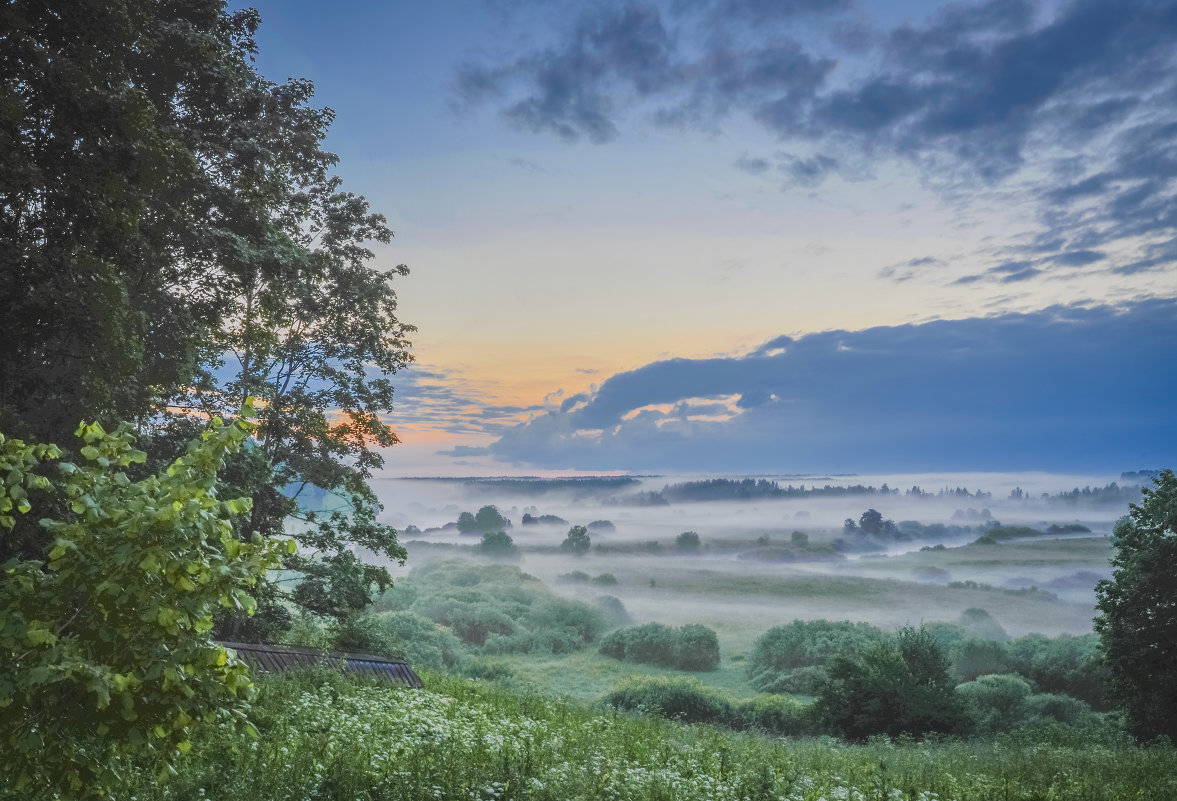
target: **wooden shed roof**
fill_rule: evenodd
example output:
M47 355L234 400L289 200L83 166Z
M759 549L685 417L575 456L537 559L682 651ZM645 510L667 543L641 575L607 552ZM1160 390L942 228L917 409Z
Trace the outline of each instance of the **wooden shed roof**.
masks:
M416 689L424 688L423 682L406 661L402 659L350 653L328 653L315 648L221 641L221 645L236 652L238 658L255 670L266 672L277 672L304 667L320 666L339 668L353 672L380 677Z

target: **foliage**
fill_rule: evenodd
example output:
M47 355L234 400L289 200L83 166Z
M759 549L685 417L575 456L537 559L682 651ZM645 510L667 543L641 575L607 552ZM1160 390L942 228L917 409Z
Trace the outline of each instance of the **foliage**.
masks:
M555 596L541 581L511 565L478 565L458 560L444 560L419 566L380 599L377 608L413 613L447 629L473 653L499 653L563 654L579 650L595 640L605 627L605 617L596 606Z
M675 546L678 551L685 552L697 552L700 548L700 539L698 534L693 531L684 531L676 536L675 541Z
M735 707L735 715L741 727L760 733L776 737L795 737L817 733L810 707L791 697L775 694L758 695L740 703Z
M983 732L994 732L1009 728L1021 722L1026 716L1026 701L1032 693L1031 685L1020 676L1005 674L988 674L957 686L956 692L963 702L977 730Z
M479 554L492 557L509 558L518 556L518 549L509 535L502 531L484 534L478 546Z
M1009 668L1031 681L1037 692L1067 694L1083 701L1097 709L1107 709L1106 689L1107 679L1104 665L1100 657L1098 635L1092 634L1077 636L1064 634L1054 638L1031 634L1011 642L1006 652Z
M931 634L917 629L904 628L895 637L873 645L857 656L842 655L835 658L829 669L829 677L820 690L814 709L815 715L836 734L851 741L860 742L876 735L921 737L931 734L954 734L963 732L968 723L963 707L955 695L948 673L948 661L940 645Z
M624 683L604 697L604 702L616 709L645 712L685 723L708 723L716 725L729 725L737 719L731 702L714 691L704 687L695 679L660 677L643 677Z
M398 642L376 616L365 614L357 614L341 620L332 620L328 628L329 640L329 650L360 654L391 657L402 656Z
M611 595L605 595L597 598L594 603L602 612L609 621L614 624L623 624L631 622L631 618L624 605L620 599Z
M720 656L718 640L714 631L698 624L688 624L676 629L657 623L650 623L615 631L603 638L599 651L603 655L624 661L691 671L711 671L718 667Z
M457 526L460 533L467 534L481 534L504 531L511 526L511 522L501 514L495 506L487 505L480 508L477 513L462 512L457 521Z
M1050 799L1169 801L1177 795L1177 751L1168 747L1135 748L1113 739L1098 745L1075 739L1059 743L1014 734L981 741L872 742L862 746L844 746L824 737L783 742L699 725L687 726L647 716L603 714L599 708L507 686L427 674L425 691L400 690L319 671L264 678L254 714L263 737L252 742L225 731L209 731L199 738L177 777L163 786L143 775L121 795L144 801L175 801L214 795L260 801L311 798L339 801L435 798L532 799L539 801L586 801L595 797L626 801L753 801L886 798L890 801L1038 801Z
M454 668L461 660L462 644L452 631L426 618L411 612L393 612L375 615L376 620L394 646L396 652L402 655L416 669L439 671Z
M825 620L804 621L796 620L788 624L772 628L756 640L748 660L747 673L752 686L762 692L814 694L826 676L826 666L839 654L859 651L883 639L883 632L870 624L845 621L832 622Z
M559 547L563 550L570 552L578 556L584 555L591 548L591 539L585 526L573 526L569 530L565 538Z
M979 639L987 639L999 641L1007 641L1009 636L997 621L984 609L974 607L965 610L960 616L958 621L968 634Z
M1126 711L1134 733L1143 739L1164 735L1177 742L1177 583L1174 579L1174 567L1177 563L1177 475L1166 469L1153 479L1153 487L1144 489L1141 502L1130 506L1129 515L1117 524L1114 531L1113 579L1099 582L1097 592L1099 613L1094 622L1110 679L1110 693Z
M109 434L97 422L78 426L83 464L60 462L45 477L36 471L61 454L53 446L34 446L0 436L1 531L13 528L13 515L34 511L25 491L32 488L48 508L65 508L64 514L39 522L52 539L46 560L7 560L0 568L0 734L6 765L0 788L30 795L101 796L119 782L119 764L130 755L155 758L166 775L177 752L187 752L193 728L200 723L243 724L251 685L245 668L211 639L214 610L224 607L250 612L255 604L248 591L278 562L278 543L255 538L242 543L234 534L230 520L250 511L249 499L220 500L216 476L228 453L240 448L254 428L242 419L225 425L219 419L164 472L135 482L124 471L145 459L126 424Z
M359 561L349 548L356 545L385 559L404 559L394 531L376 520L380 505L366 482L396 437L379 416L392 410L391 375L408 361L410 327L399 322L391 282L408 269L375 270L367 243L391 240L385 220L331 174L338 158L320 147L335 113L312 106L313 84L303 79L274 84L255 71L257 12L228 10L222 0L163 3L153 0L94 3L17 1L0 7L1 42L0 203L0 308L5 309L5 342L0 351L0 426L21 435L61 441L84 415L105 422L126 418L151 431L141 442L149 461L133 478L166 468L210 418L229 415L249 396L258 397L259 438L230 458L220 477L229 494L252 498L251 511L233 522L239 541L282 535L291 516L301 521L288 532L304 547L283 559L287 583L260 589L258 619L217 620L221 635L269 638L292 622L281 611L289 599L316 613L345 618L367 604L373 587L386 587L390 574L380 563ZM44 544L24 530L0 550L0 557L44 558ZM315 488L329 492L339 508L313 511L299 500Z

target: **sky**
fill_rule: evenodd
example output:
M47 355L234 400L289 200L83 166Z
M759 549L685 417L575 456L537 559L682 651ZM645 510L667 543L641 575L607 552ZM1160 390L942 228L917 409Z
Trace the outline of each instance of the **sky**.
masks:
M825 0L675 0L625 3L546 0L455 0L435 3L261 0L257 70L273 81L308 77L337 116L327 140L346 185L387 216L397 237L377 250L377 267L410 266L398 289L402 319L416 325L414 364L396 376L398 404L389 419L403 442L387 453L387 475L471 475L684 470L720 473L916 470L1124 470L1174 465L1177 448L1177 1L1127 0L942 2Z

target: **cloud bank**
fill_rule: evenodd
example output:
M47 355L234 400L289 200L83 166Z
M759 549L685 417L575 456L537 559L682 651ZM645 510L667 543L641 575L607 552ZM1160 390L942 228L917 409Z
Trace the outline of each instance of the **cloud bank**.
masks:
M593 392L571 396L521 424L505 429L489 451L500 461L553 469L737 472L832 472L888 470L1114 470L1170 465L1177 461L1177 370L1177 300L1152 299L1125 307L1054 307L1030 313L775 338L745 356L658 361L608 378Z

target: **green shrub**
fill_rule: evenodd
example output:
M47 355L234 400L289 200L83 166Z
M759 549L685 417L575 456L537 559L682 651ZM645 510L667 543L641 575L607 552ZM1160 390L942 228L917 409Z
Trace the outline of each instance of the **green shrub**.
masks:
M619 624L631 622L631 618L621 600L614 596L610 595L605 595L597 598L594 603L598 609L600 609L608 621L615 624Z
M614 575L610 573L603 573L591 579L589 583L600 586L615 586L619 583Z
M557 577L558 580L571 583L587 583L591 580L589 574L582 571L577 570L562 574Z
M948 661L940 645L930 633L906 627L894 637L872 645L858 654L837 656L829 667L829 679L823 684L813 712L832 732L850 741L861 742L877 735L922 737L931 734L958 734L966 731L970 722L961 701L954 693L947 669Z
M462 651L461 642L448 628L441 626L426 618L411 612L392 612L380 614L377 618L381 626L411 666L436 671L451 669L459 663Z
M1032 692L1031 685L1019 676L1007 674L995 675L983 675L972 681L958 685L955 691L963 703L977 730L983 732L995 732L1011 728L1021 723L1026 718L1026 703Z
M1008 648L1004 643L989 639L968 638L954 643L949 649L952 674L958 682L972 681L981 675L996 674L1011 672L1010 662L1008 656Z
M639 626L615 631L606 636L602 642L600 649L602 655L621 660L683 670L698 671L714 670L719 664L719 646L715 632L701 625L689 624L677 629L657 623L650 623Z
M695 671L712 671L718 667L720 660L719 644L716 633L707 627L696 624L688 624L681 627L677 633L675 666L680 670Z
M675 546L678 551L685 552L697 552L700 548L700 537L695 531L684 531L676 536L675 541Z
M401 656L398 643L381 624L377 618L371 615L353 615L332 623L328 628L330 650L387 657Z
M970 636L979 639L990 639L1004 642L1008 640L1009 636L996 620L986 610L976 607L967 609L960 615L959 622Z
M762 692L781 692L810 695L815 693L826 676L826 666L838 654L856 652L883 639L883 632L870 624L845 621L832 622L825 620L797 621L772 628L756 640L748 661L747 674L754 688Z
M1099 654L1099 637L1095 634L1076 636L1064 634L1051 639L1039 634L1031 634L1011 642L1008 651L1009 667L1031 681L1038 692L1061 693L1081 699L1096 709L1107 709L1107 701L1105 693L1106 676Z
M697 680L665 677L645 677L624 683L605 697L604 702L617 709L654 714L686 723L707 723L715 725L730 725L739 721L729 700L717 693L702 686Z
M1078 725L1091 721L1095 716L1090 706L1081 700L1064 694L1050 693L1039 693L1029 696L1026 700L1025 705L1027 716L1033 719L1046 720L1051 720L1070 725Z
M741 702L736 708L736 715L742 727L761 733L773 736L801 736L813 734L815 730L809 707L793 698L787 696L772 694L766 694Z
M409 610L449 629L470 648L488 653L569 653L595 641L606 626L606 615L594 605L557 597L539 580L510 565L475 565L457 559L425 564L411 572L408 578L398 580L398 587L385 597L394 599L402 592L412 599Z
M509 679L514 676L514 672L510 666L500 661L483 659L476 659L468 662L464 665L461 672L467 677L491 681Z

